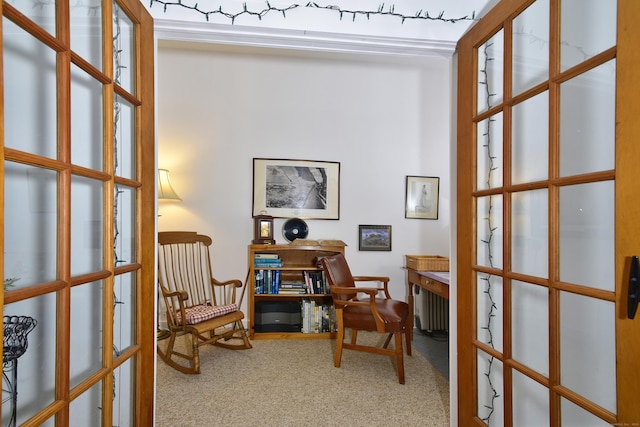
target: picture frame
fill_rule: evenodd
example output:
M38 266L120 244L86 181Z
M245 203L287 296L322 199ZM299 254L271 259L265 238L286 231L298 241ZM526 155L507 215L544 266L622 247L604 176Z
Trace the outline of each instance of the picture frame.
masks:
M280 218L322 219L339 219L340 191L340 162L323 161L259 158L253 158L253 195L252 216L265 215Z
M412 218L438 220L439 207L439 177L417 176L406 176L405 214L405 218Z
M392 225L359 225L359 251L391 251L392 247Z

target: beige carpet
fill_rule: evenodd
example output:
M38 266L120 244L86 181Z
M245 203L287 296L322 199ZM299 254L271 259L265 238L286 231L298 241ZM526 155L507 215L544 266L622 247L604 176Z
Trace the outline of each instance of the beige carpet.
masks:
M213 347L201 349L201 375L185 375L171 368L158 358L157 387L156 426L283 426L442 426L449 426L449 382L427 360L414 349L412 356L405 356L405 385L398 384L394 360L390 357L348 350L343 352L341 369L332 366L336 340L252 340L253 349L234 351ZM364 339L378 341L378 334L361 334Z

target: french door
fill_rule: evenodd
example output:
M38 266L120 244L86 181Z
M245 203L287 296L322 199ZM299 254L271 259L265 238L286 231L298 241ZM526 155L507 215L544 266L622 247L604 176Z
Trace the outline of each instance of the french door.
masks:
M502 0L460 40L458 47L458 224L459 426L587 426L638 425L640 421L640 314L633 320L628 318L629 273L632 256L640 254L640 198L638 194L640 155L640 26L640 3L636 0Z
M153 21L140 2L133 0L71 1L3 0L0 6L1 78L0 183L3 205L0 215L2 226L0 270L5 281L1 304L4 324L1 425L112 426L151 425L153 421L154 311L155 233L153 103Z

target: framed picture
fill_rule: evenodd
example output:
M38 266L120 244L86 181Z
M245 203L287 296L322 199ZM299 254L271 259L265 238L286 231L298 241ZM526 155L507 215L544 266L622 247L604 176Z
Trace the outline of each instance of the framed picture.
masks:
M438 219L439 201L439 177L406 176L406 191L405 218L434 219Z
M253 158L253 207L252 216L265 215L282 218L327 219L339 219L340 162L299 160Z
M359 251L391 251L392 234L392 229L391 225L359 225Z

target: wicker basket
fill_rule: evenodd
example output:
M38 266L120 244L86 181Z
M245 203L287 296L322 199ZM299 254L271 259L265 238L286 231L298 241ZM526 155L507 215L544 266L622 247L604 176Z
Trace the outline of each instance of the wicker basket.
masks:
M449 258L443 256L435 255L406 255L406 266L407 268L419 271L449 271Z

